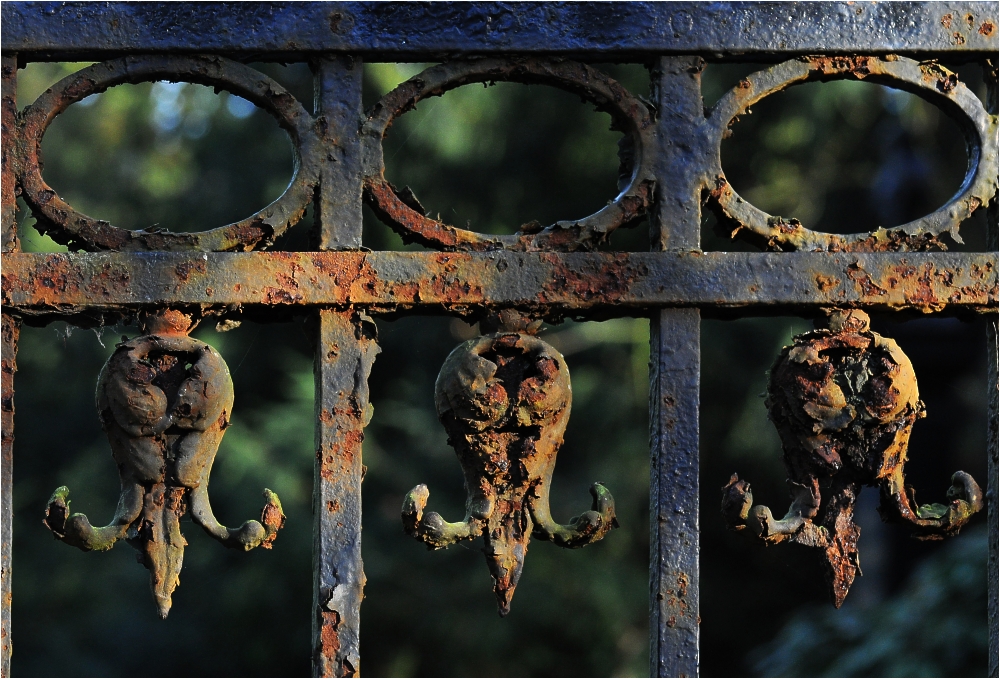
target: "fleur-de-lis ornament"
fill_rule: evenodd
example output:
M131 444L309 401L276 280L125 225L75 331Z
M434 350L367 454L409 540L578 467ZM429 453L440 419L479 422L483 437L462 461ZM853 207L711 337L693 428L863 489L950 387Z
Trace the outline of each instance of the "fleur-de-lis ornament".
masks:
M501 617L509 612L511 599L521 574L530 536L551 541L562 547L577 548L600 540L616 524L613 497L601 483L591 486L592 508L563 526L552 519L549 507L551 477L570 414L571 390L568 367L560 353L544 341L523 332L498 332L464 342L447 357L435 385L435 408L463 467L467 495L465 520L451 524L434 512L424 512L430 492L425 484L415 487L406 497L401 514L405 531L436 550L461 541L483 536L485 553Z
M187 335L194 325L190 315L172 309L144 318L146 334L131 340L124 338L101 371L96 394L97 408L120 474L121 493L116 513L110 524L95 528L84 514L70 514L68 487L59 487L49 500L44 522L57 538L84 551L109 549L123 538L138 551L137 560L150 571L150 586L161 618L166 618L177 586L186 542L178 524L185 511L214 538L228 547L246 550L259 546L269 549L285 519L278 496L265 488L266 503L259 522L252 519L233 531L216 521L208 497L208 479L217 450L230 420L234 395L229 369L216 349Z
M915 373L909 359L894 341L871 331L868 316L859 310L836 310L830 313L825 326L795 337L792 346L784 348L770 372L766 405L780 436L793 503L784 517L777 521L768 507L754 504L749 484L734 474L723 490L722 511L731 527L769 545L789 541L817 549L822 556L832 602L839 609L860 567L857 544L861 531L854 518L856 500L864 486L878 486L881 496L880 513L884 519L910 524L917 539L939 539L956 534L983 505L982 491L971 476L961 471L954 473L945 504L917 505L913 487L905 484L903 472L910 434L916 420L925 416L924 405L919 399Z

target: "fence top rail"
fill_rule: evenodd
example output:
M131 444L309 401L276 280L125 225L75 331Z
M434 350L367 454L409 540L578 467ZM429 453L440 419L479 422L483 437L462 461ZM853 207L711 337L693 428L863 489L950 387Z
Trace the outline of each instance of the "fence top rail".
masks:
M808 53L932 54L951 59L980 58L1000 50L1000 27L996 2L820 2L431 2L427 3L325 2L8 2L2 4L2 50L19 52L23 61L98 58L125 51L224 53L256 60L300 60L312 52L347 52L373 59L413 61L440 59L456 53L526 53L641 60L654 54L675 53L699 54L714 59L755 57L764 60Z

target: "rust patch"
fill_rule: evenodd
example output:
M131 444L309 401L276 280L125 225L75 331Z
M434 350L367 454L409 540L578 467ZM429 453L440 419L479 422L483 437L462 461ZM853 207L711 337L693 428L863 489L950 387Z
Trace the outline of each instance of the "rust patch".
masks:
M835 287L840 283L840 279L833 276L829 276L822 274L817 274L815 278L818 289L824 293Z
M320 610L320 646L319 653L324 660L330 660L334 659L341 648L338 629L340 624L340 614L336 611ZM333 676L332 672L326 676Z
M899 275L907 302L918 305L927 309L938 309L943 307L944 303L937 297L933 280L934 268L930 265L926 265L919 272L915 267L905 264L898 266L894 269ZM949 271L942 275L950 284L951 275Z
M873 72L873 65L877 67L877 58L866 56L819 56L809 58L811 69L824 75L837 75L847 73L853 74L857 78L862 79Z
M861 294L866 297L877 297L886 295L887 291L876 284L869 273L864 270L859 262L854 262L848 266L846 271L848 276L856 285L861 290Z
M988 37L992 35L996 29L995 24L987 20L982 23L978 30L978 33L984 36Z
M195 259L187 260L176 265L175 272L177 279L182 283L187 283L192 273L193 272L204 275L207 271L205 260L196 257Z
M636 279L646 274L645 267L633 264L626 253L620 253L586 270L572 269L565 266L562 259L556 256L543 255L543 260L551 265L551 275L543 285L536 300L544 304L552 298L564 296L568 291L585 302L596 299L613 303L618 297L626 294Z

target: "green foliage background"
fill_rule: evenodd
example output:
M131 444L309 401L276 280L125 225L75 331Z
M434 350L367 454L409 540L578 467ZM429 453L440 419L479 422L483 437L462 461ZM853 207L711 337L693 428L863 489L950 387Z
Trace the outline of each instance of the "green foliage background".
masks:
M13 673L26 676L279 676L308 674L311 576L312 364L301 318L284 323L244 325L224 335L207 324L196 333L227 357L236 387L235 413L212 474L212 499L219 518L231 526L257 514L263 485L279 492L289 520L272 551L225 551L190 523L183 579L168 621L156 618L144 571L126 546L87 555L53 540L41 523L45 500L58 484L71 487L73 508L101 522L114 513L118 477L91 400L98 371L127 327L74 331L63 324L22 330L16 398ZM621 528L583 551L533 542L510 617L497 618L487 570L475 546L431 553L402 533L398 512L405 492L420 482L431 486L433 507L449 518L462 516L461 472L433 411L433 380L448 351L477 331L458 319L429 316L378 320L382 350L370 380L375 415L365 435L364 554L368 581L362 619L362 671L383 676L643 675L647 672L648 510L648 320L568 321L543 332L571 364L574 411L554 477L553 512L562 521L589 504L588 485L599 479L615 493ZM862 578L839 613L826 604L813 555L794 548L757 549L724 530L716 492L735 470L752 480L757 498L779 510L786 500L778 441L762 405L766 371L781 345L810 325L801 318L704 320L702 331L702 674L969 675L985 672L985 539L974 527L950 543L915 543L902 528L879 524L872 491L862 496ZM54 122L43 143L46 179L79 210L122 226L198 230L241 218L280 195L292 171L288 141L271 118L234 97L191 84L123 85L72 107ZM723 161L733 186L762 208L831 231L853 231L902 223L943 204L962 180L965 150L955 124L915 97L864 83L846 81L797 87L760 103L723 146ZM397 122L386 144L388 177L413 188L429 212L481 231L510 232L531 218L546 223L595 211L614 195L618 160L607 116L550 87L469 86L422 104ZM914 362L930 416L917 425L907 472L926 500L942 497L952 471L964 468L985 485L985 329L979 322L877 316L876 329L897 339ZM366 106L422 67L410 64L366 65ZM79 64L33 64L19 73L21 106ZM257 65L306 102L312 101L311 76L307 65ZM710 104L755 65L710 65L705 74L705 103ZM399 237L366 213L365 242L371 249L403 249ZM649 77L641 65L603 65L635 93L648 94ZM62 248L36 233L23 210L20 229L24 250L54 251ZM614 235L611 249L647 249L645 226ZM310 216L274 247L307 249ZM705 217L704 249L749 249L716 233ZM985 224L976 217L964 229L968 249L982 248ZM977 68L965 66L960 75L979 90Z

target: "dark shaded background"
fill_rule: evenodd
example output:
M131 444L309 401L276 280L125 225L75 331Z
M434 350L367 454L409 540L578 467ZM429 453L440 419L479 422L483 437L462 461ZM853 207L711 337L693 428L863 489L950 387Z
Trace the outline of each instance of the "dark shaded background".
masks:
M278 491L289 520L272 551L229 552L188 524L185 566L169 620L159 621L148 591L147 574L124 544L107 553L82 553L54 540L40 521L51 490L66 483L75 509L101 523L114 514L118 477L92 403L99 368L129 327L74 331L63 324L22 330L16 385L13 674L25 676L279 676L308 674L311 577L312 366L301 320L270 324L248 323L223 335L207 324L195 334L219 349L230 365L236 389L234 421L219 450L211 491L218 517L231 526L259 513L263 485ZM644 675L647 671L648 512L647 319L570 322L546 329L543 335L566 355L573 374L574 410L555 474L552 512L562 521L589 505L588 485L604 481L616 498L621 526L598 545L575 551L534 542L508 618L497 618L489 577L476 545L432 553L402 533L398 512L405 493L419 482L431 486L433 507L453 521L463 514L461 471L433 412L433 380L448 351L477 331L460 320L441 316L378 320L382 350L371 377L372 421L365 440L364 557L368 580L362 619L362 668L365 675L578 676ZM980 517L954 541L912 542L903 528L879 523L874 490L861 497L863 576L839 612L827 604L814 555L794 547L760 549L724 530L717 491L735 470L751 480L758 500L780 510L787 500L778 440L762 405L767 370L782 345L811 325L796 317L705 320L702 330L702 671L704 675L978 676L986 673L986 545ZM292 172L287 138L267 115L235 97L193 84L123 85L72 107L54 122L44 141L45 177L76 208L124 227L199 230L239 219L278 197ZM859 81L802 85L761 102L722 147L724 167L736 190L762 208L828 231L856 231L902 223L942 205L960 184L967 159L957 125L914 96ZM386 143L388 177L412 187L430 213L480 231L509 232L532 218L545 223L592 213L615 194L618 142L607 116L550 87L471 85L425 103L398 121ZM964 468L985 486L985 327L980 321L899 315L875 317L875 329L896 339L913 360L929 416L916 425L907 473L925 501L941 500L952 472ZM35 64L20 72L21 106L79 64ZM421 68L417 65L366 65L366 105ZM707 105L756 65L710 65L704 74ZM257 65L309 103L313 86L307 66ZM366 211L365 242L372 249L402 249L401 240ZM605 65L605 69L636 93L648 93L649 77L640 65ZM645 225L613 237L613 249L648 249ZM967 249L983 249L986 222L980 214L963 227ZM715 233L711 216L705 218L704 249L750 249ZM35 232L21 212L24 250L62 249ZM307 249L309 216L274 247ZM960 75L981 95L979 68L963 67Z

